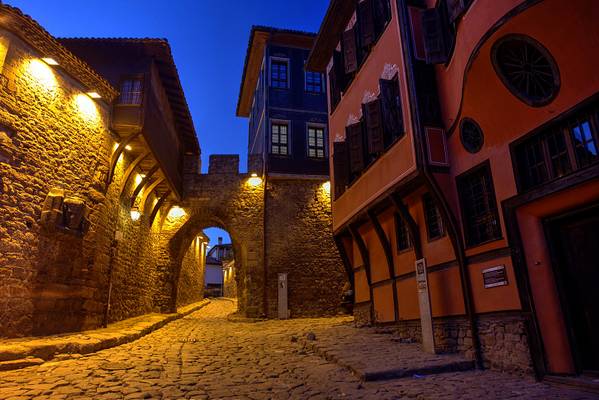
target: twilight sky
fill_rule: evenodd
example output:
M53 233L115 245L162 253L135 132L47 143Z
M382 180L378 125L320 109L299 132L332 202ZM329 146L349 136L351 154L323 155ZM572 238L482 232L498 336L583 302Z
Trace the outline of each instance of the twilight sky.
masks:
M151 37L168 38L199 138L202 154L202 170L207 171L209 154L241 154L241 170L246 171L247 131L247 119L234 116L240 85L245 54L252 25L264 25L317 32L328 5L328 0L99 0L4 0L6 4L18 7L26 14L30 15L55 37ZM209 232L213 244L219 234Z

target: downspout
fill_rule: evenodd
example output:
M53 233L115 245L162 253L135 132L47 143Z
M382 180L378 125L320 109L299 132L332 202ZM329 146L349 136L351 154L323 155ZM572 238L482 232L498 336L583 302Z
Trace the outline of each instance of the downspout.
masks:
M412 57L412 42L408 31L409 21L407 0L397 0L397 5L403 56L406 64L407 85L410 96L410 110L416 150L416 162L425 180L428 189L434 197L448 226L449 236L458 262L460 273L460 278L466 314L469 321L476 364L479 369L483 369L483 361L481 352L477 321L473 306L473 297L472 286L468 272L464 246L456 220L449 205L428 166L423 140L424 130L420 118L417 89L415 85L414 68Z

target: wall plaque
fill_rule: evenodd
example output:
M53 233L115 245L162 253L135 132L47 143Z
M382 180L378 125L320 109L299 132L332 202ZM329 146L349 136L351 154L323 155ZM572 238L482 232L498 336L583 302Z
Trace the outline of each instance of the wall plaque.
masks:
M500 265L502 266L498 266L486 269L482 271L484 286L486 288L491 288L499 286L504 286L508 284L506 270L504 265Z

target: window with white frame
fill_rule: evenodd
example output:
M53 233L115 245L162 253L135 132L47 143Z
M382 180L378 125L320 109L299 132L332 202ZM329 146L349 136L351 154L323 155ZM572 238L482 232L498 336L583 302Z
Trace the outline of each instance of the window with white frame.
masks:
M305 88L306 92L313 93L323 93L323 75L320 73L308 71L305 71Z
M289 127L288 123L284 122L272 122L271 127L271 154L282 155L289 155L288 135L289 137Z
M270 79L270 83L271 87L285 89L289 88L289 60L285 59L273 58L271 60Z
M308 157L313 158L325 158L325 128L318 126L308 126L308 136L307 147Z

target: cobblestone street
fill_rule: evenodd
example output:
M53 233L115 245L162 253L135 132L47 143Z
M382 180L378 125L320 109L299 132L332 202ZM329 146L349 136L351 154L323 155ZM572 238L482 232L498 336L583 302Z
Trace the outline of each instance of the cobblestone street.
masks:
M246 399L395 399L406 398L429 399L496 399L511 398L534 399L589 399L596 398L593 394L568 390L534 382L531 378L523 378L487 371L460 372L376 382L362 382L347 370L306 350L302 343L308 332L316 332L316 340L334 326L347 323L347 318L306 319L285 321L247 322L231 322L226 316L234 311L234 304L226 300L216 300L204 308L132 343L69 360L47 362L42 365L14 371L0 373L0 399L9 400L37 398L56 399L135 399L139 398Z

